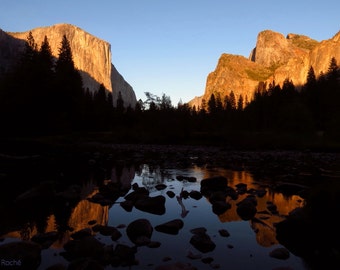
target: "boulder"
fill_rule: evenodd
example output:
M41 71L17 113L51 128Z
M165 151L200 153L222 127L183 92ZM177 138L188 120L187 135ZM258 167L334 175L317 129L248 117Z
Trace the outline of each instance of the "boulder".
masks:
M159 196L151 197L147 197L136 201L135 204L135 208L139 209L138 210L154 214L158 215L162 215L166 212L165 205L165 197L161 195L157 195Z
M241 219L245 220L249 220L253 218L257 212L256 204L256 200L254 201L255 200L251 197L248 197L244 199L237 204L237 208L236 210Z
M156 231L161 232L168 234L177 235L180 229L182 229L184 225L184 222L180 219L175 219L170 221L156 226L155 229Z
M129 224L126 229L126 232L128 237L132 243L139 246L146 245L150 243L150 240L153 232L153 228L150 222L146 219L137 219Z

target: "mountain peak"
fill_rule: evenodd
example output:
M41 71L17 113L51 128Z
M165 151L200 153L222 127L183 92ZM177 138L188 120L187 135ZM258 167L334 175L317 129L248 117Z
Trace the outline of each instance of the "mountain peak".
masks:
M133 89L118 72L111 63L111 45L106 41L102 40L74 25L65 23L61 23L50 26L39 27L23 32L14 32L16 33L7 32L7 34L17 40L21 40L21 48L16 49L18 54L23 48L23 41L27 39L28 33L31 31L35 41L40 47L46 35L49 42L53 56L57 58L59 53L59 49L63 36L66 36L70 43L75 66L80 72L83 79L84 87L93 92L98 90L100 84L103 84L106 89L112 93L114 103L118 97L120 92L126 106L130 105L134 107L137 101Z
M248 59L225 53L221 55L215 70L208 75L204 95L196 98L189 102L190 106L200 107L202 100L208 101L212 93L218 93L222 99L233 91L237 98L240 94L244 97L252 98L255 90L259 82L272 83L275 77L275 83L281 85L286 78L292 80L295 86L299 87L305 83L308 71L312 65L317 76L322 72L326 72L329 66L330 58L335 57L340 63L340 52L338 49L340 45L340 31L331 39L319 42L305 35L289 33L286 37L280 33L270 30L264 30L258 33L256 47L252 50Z

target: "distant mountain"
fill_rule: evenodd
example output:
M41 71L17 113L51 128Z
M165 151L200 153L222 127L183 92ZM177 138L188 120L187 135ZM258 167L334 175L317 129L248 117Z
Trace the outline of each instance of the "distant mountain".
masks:
M114 105L120 92L123 99L125 108L130 105L134 108L136 102L136 96L134 90L113 65L111 61L111 49L109 43L98 38L73 25L67 24L58 24L51 26L37 28L23 32L7 32L0 30L0 74L6 71L14 64L23 48L29 32L31 31L36 43L40 46L45 36L47 36L53 55L57 58L63 35L65 34L70 43L75 66L80 72L82 76L85 88L89 88L89 90L93 92L98 90L100 84L103 83L106 89L112 92Z
M233 91L237 99L241 95L249 101L252 99L254 91L259 82L275 83L282 86L283 81L288 78L293 81L296 87L303 85L306 81L308 71L312 65L317 77L322 72L327 72L332 56L340 63L340 31L332 38L319 42L303 35L293 34L288 34L285 38L282 34L269 30L265 30L258 34L256 46L251 52L249 58L237 55L227 54L222 54L214 71L209 74L207 78L205 91L203 95L195 98L189 102L190 106L200 107L203 99L207 102L210 98L212 93L219 94L222 99Z

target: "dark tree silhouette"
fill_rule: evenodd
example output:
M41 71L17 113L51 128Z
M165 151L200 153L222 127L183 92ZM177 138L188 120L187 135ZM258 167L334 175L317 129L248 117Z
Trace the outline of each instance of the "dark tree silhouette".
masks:
M68 130L78 129L82 113L84 110L85 93L84 92L82 80L80 73L75 68L70 44L65 34L63 36L60 47L55 69L56 83L56 100L59 122L63 126Z
M121 90L120 92L119 90L117 99L116 104L116 111L119 113L123 113L125 109L124 106L124 101L122 97Z
M211 114L215 114L216 112L216 102L215 95L212 93L208 101L208 112Z

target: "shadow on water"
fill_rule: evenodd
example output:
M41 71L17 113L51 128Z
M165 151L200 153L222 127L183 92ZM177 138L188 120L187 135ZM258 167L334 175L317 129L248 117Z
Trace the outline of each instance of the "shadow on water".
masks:
M83 161L75 160L70 156L57 165L42 164L34 157L27 160L6 161L7 170L1 175L3 186L2 190L0 232L0 251L1 267L11 269L47 269L54 266L58 269L145 269L282 269L323 269L329 265L340 265L340 249L339 222L336 215L340 210L338 199L340 194L339 175L320 176L322 181L316 185L309 175L300 176L298 181L292 181L292 175L276 177L259 174L260 169L252 172L241 168L232 169L192 163L185 166L163 165L117 161L108 156L105 162L100 162L99 154L84 157ZM19 173L13 164L18 165Z

